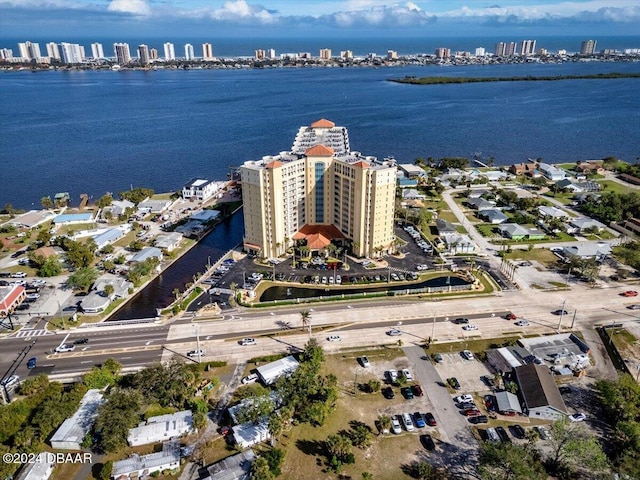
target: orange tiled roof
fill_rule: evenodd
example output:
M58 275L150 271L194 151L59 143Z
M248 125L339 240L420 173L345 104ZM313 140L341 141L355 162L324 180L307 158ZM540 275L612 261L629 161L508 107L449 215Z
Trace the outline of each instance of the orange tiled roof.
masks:
M334 149L331 148L324 145L316 145L304 151L306 156L334 156Z
M297 233L293 235L293 239L296 240L307 239L307 246L311 249L317 250L327 247L332 239L341 239L345 238L338 228L333 225L315 225L307 224L300 229Z
M335 123L323 118L311 124L312 129L313 128L331 128L335 127Z
M5 314L11 309L17 305L17 301L20 297L24 295L25 291L24 287L17 285L8 291L5 297L0 300L0 312Z
M353 165L359 167L364 168L369 168L370 164L364 161L360 161L356 163Z
M270 168L271 169L279 167L283 165L283 163L277 160L276 160L269 162L266 166L266 168Z

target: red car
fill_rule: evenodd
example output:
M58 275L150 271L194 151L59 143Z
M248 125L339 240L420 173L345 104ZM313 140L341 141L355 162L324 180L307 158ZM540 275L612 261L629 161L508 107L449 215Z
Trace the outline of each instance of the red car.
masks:
M421 386L416 384L411 387L415 396L423 396L423 391L421 387Z
M638 292L633 290L629 290L622 293L621 295L625 297L634 297L638 296Z
M517 318L515 314L511 313L510 313L506 315L506 319L509 320L515 320Z
M468 409L464 411L464 414L467 416L473 416L480 415L481 413L479 410L475 409Z

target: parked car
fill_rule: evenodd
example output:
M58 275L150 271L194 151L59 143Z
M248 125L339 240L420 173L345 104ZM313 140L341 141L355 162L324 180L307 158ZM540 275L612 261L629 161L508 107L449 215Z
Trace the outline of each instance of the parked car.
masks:
M423 391L420 385L417 384L412 386L411 387L413 391L414 395L420 397L424 395Z
M493 442L499 442L500 438L498 434L497 433L495 428L489 427L491 428L487 428L486 432L487 440Z
M472 408L464 410L464 415L468 417L470 416L474 416L479 415L482 413L476 408Z
M543 426L536 426L535 429L538 434L542 440L548 440L550 437L550 432Z
M63 344L62 344L55 348L55 352L58 353L70 352L75 350L75 345Z
M505 318L508 320L515 320L517 318L515 314L514 313L511 313L507 314Z
M402 335L403 332L397 329L392 329L386 332L386 334L390 336L398 336Z
M464 350L462 351L462 355L465 359L469 360L473 360L474 358L474 356L472 352L468 350Z
M502 441L506 443L511 441L509 436L507 432L503 427L500 426L495 428L496 432L499 436L501 441Z
M492 389L496 387L496 383L493 377L492 377L488 375L483 375L481 378L481 379L488 387L492 388Z
M573 422L580 422L585 420L586 419L586 415L584 413L580 412L581 413L577 413L570 415L569 414L569 419Z
M634 310L640 310L640 304L636 304L632 305L626 307L629 309Z
M243 346L256 345L257 343L255 339L253 338L244 338L239 342L241 346Z
M391 399L395 398L395 394L392 388L390 387L386 387L382 389L382 393L385 398L387 399Z
M243 384L247 384L256 382L259 379L258 374L254 373L251 374L242 378L241 383Z
M408 369L403 369L401 373L403 373L402 374L408 382L414 381L411 373Z
M432 357L436 363L441 363L443 360L443 358L441 354L439 353L434 353Z
M473 424L480 424L484 423L484 424L488 423L488 417L485 415L477 415L469 417L468 416L468 421Z
M420 436L420 441L423 446L428 450L431 451L435 450L436 446L435 443L432 438L430 434L425 434Z
M15 374L6 378L0 382L0 385L2 385L6 387L9 387L19 382L20 377L16 374Z
M427 412L424 416L427 424L430 426L437 426L437 424L436 420L434 416L431 412Z
M423 417L423 415L419 412L415 412L413 416L415 426L418 428L423 428L427 425Z
M79 339L75 339L73 343L77 345L83 344L87 344L89 341L89 339L87 338L81 338Z
M567 311L562 309L560 309L550 312L555 315L568 315L568 313Z
M190 357L197 357L204 356L204 354L203 350L199 349L195 350L194 350L187 352L187 356Z
M406 398L404 399L410 400L414 398L414 395L412 390L411 387L402 387L401 390L401 394Z
M334 342L341 341L341 337L338 335L332 335L326 338L330 342Z
M509 427L510 431L511 431L513 436L520 439L524 439L526 437L526 433L524 429L521 425L516 424Z
M453 388L456 390L458 390L462 387L456 377L452 377L448 379L447 378L447 383Z
M638 292L633 290L629 290L622 293L621 295L625 297L634 297L638 296Z
M462 326L463 330L468 331L478 330L478 326L475 324L467 324L467 325Z
M414 429L413 420L412 422L411 415L408 413L404 413L401 418L406 430L409 431L413 431Z
M469 394L465 394L453 398L454 402L462 404L465 403L470 402L474 402L473 396Z
M370 363L367 356L361 356L360 358L360 362L362 366L366 368L370 367Z
M455 324L467 324L469 323L469 319L467 318L456 318L454 321Z
M397 416L395 416L395 415L391 417L391 429L394 434L400 434L401 432L401 426Z
M524 320L520 320L514 323L514 325L519 326L528 326L531 324L528 321L523 319Z
M387 371L387 374L389 379L392 384L397 382L398 374L396 370L395 369L391 369Z

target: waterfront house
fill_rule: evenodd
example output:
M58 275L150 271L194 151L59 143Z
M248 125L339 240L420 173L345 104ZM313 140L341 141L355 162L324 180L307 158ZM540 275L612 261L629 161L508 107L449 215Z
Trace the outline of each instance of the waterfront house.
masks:
M537 164L530 162L524 162L526 163L514 164L509 167L509 172L515 175L523 175L534 176L536 170Z
M422 167L412 164L400 164L396 166L400 169L399 170L403 172L405 177L413 179L420 177L426 176L426 172Z
M403 191L402 196L403 200L423 200L426 198L424 194L419 193L417 190L412 189L408 189Z
M593 174L603 175L607 172L603 167L603 161L583 161L581 162L577 162L576 169L575 167L576 172L586 174L586 175Z
M221 189L224 184L223 182L217 182L205 179L197 178L190 181L190 182L183 186L182 191L182 197L187 200L194 201L205 202L216 194Z
M101 212L101 217L106 219L108 213L115 218L126 214L127 210L133 211L135 204L127 200L113 200L111 205L104 207Z
M142 217L150 213L156 214L161 213L169 209L174 201L170 200L160 200L146 199L138 204L138 209L136 214L141 217Z
M553 165L544 163L540 163L538 166L538 170L548 179L555 182L563 179L567 177L567 172Z
M504 180L509 176L506 172L499 170L491 170L487 171L481 172L481 176L485 177L491 182L503 181Z
M150 258L154 257L161 261L163 257L162 251L156 247L147 247L137 252L129 259L129 263L135 263L142 262Z
M161 234L157 236L154 242L154 246L160 249L164 252L170 252L176 249L179 245L183 237L180 233L176 232L171 232L169 233Z
M50 210L31 210L19 215L5 223L8 225L12 225L17 228L26 228L30 229L47 222L53 219L58 214Z

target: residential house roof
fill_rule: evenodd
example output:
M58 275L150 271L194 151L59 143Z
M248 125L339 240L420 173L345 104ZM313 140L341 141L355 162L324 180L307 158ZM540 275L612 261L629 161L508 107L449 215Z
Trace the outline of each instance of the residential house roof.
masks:
M425 195L421 193L414 189L405 189L402 194L402 198L405 199L424 199Z
M233 455L206 467L207 475L201 475L201 480L249 480L250 476L250 469L252 464L256 457L252 449Z
M313 128L331 128L335 127L335 123L323 118L312 123L311 126Z
M318 144L310 148L305 151L306 156L328 157L333 156L335 152L333 148Z
M191 410L185 410L170 414L148 418L146 422L129 430L127 441L131 446L154 443L180 436L193 430L193 422Z
M579 242L579 243L563 248L564 255L570 256L574 255L583 258L599 257L611 254L612 250L610 244L606 243L584 242Z
M436 219L436 227L440 236L452 234L456 234L458 233L454 225L447 221L442 219Z
M483 210L478 214L482 217L486 218L489 222L494 223L496 222L501 223L509 219L502 211L495 209L486 209L488 210Z
M567 218L570 216L566 212L556 207L540 206L538 208L539 213L545 217L559 218Z
M272 384L274 382L281 376L292 373L294 371L298 368L299 364L295 358L291 355L276 361L257 367L256 371L262 380L266 385Z
M467 198L467 203L478 211L495 208L495 204L482 198L469 198L468 200Z
M510 412L523 413L517 396L510 392L506 391L502 391L495 394L498 412Z
M530 409L541 407L550 406L555 409L566 414L567 410L561 395L556 384L552 373L548 367L532 363L514 369L516 380L519 386L519 391L527 408Z
M63 214L56 216L53 220L54 224L72 223L76 223L87 222L91 221L93 217L93 213L76 213L74 214Z
M195 213L190 216L190 220L195 220L204 223L217 219L220 215L220 212L216 210L205 209Z
M129 458L122 460L113 462L111 477L117 479L122 475L129 479L130 474L134 474L137 479L137 473L168 465L179 465L180 459L180 446L178 442L167 441L163 443L163 447L162 451L145 455L140 455L135 453Z
M135 254L134 253L133 257L128 261L132 263L137 262L141 262L153 257L162 258L162 252L159 248L153 247L146 247L141 250Z
M518 224L509 223L507 224L502 224L498 228L502 234L506 233L509 237L520 236L525 236L529 233L528 229Z
M90 389L85 394L80 402L79 407L71 417L66 419L56 431L50 441L51 445L55 448L66 448L73 449L73 444L77 445L81 444L85 436L91 428L98 414L98 408L103 404L103 393L97 389Z
M398 167L401 171L403 171L406 175L410 177L415 176L421 176L426 174L425 170L421 167L417 165L411 164L399 164Z
M586 229L595 227L599 229L605 228L605 225L598 221L587 217L580 217L574 218L569 220L569 224L577 228L582 229Z
M49 210L31 210L19 215L5 223L19 227L32 228L48 221L55 217L58 214Z

